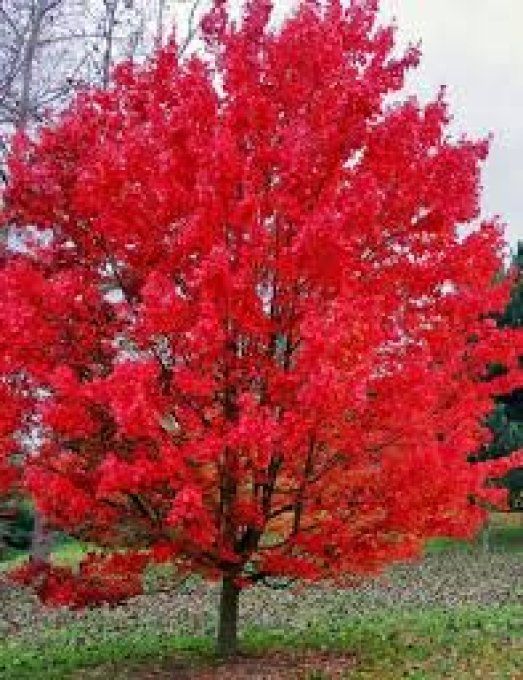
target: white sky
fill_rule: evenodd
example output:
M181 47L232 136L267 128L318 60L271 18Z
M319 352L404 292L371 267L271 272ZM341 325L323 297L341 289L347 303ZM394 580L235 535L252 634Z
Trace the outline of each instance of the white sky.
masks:
M483 177L483 204L485 216L499 215L507 225L507 234L512 244L523 237L523 0L381 0L382 15L387 19L396 18L400 42L421 42L423 55L421 65L409 78L408 89L419 94L424 99L434 96L443 84L447 86L447 94L454 117L453 129L458 133L466 132L475 136L495 135ZM280 16L294 6L298 0L273 0L276 14ZM177 14L183 15L188 6L187 0L174 0L177 4ZM230 0L230 5L235 8L239 7L241 0Z
M401 39L415 42L421 39L423 55L421 65L409 80L409 87L426 96L431 96L441 84L445 84L453 113L455 130L482 135L492 131L494 139L483 177L484 192L483 199L485 215L499 214L507 224L507 233L512 243L523 238L523 0L382 0L382 12L386 17L396 16Z

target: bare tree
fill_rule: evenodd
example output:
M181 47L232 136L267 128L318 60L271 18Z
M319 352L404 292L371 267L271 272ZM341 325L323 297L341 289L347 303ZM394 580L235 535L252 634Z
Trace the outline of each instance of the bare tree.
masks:
M47 112L61 106L75 89L86 84L108 85L112 66L120 60L129 58L144 59L155 45L163 44L177 17L185 25L181 27L179 41L183 52L197 33L199 11L206 2L199 0L188 2L161 0L0 0L0 126L20 128L44 120Z
M75 60L71 58L74 53L72 49L69 60L64 59L64 44L78 38L66 30L64 25L69 17L69 10L79 3L70 2L68 8L66 0L0 0L0 123L10 124L19 129L41 118L45 110L67 95L74 83ZM63 62L59 73L54 67L58 57ZM83 38L83 33L77 37Z
M85 82L85 67L88 62L85 47L89 39L95 39L91 27L81 22L84 12L84 0L0 0L0 169L7 152L11 135L16 130L27 130L45 120L49 112L61 107L77 87ZM2 179L7 182L6 169L1 169Z
M199 14L206 2L200 0L120 0L91 0L91 13L96 12L97 4L100 17L97 22L95 31L100 35L98 50L102 55L99 67L99 81L105 88L109 84L112 65L123 58L144 59L154 47L163 45L170 35L177 20L180 28L179 44L181 53L185 52L197 35Z

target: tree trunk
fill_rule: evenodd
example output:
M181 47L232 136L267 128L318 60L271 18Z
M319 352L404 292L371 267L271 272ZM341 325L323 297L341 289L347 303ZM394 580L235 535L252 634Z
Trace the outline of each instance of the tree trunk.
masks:
M31 559L38 562L48 562L51 552L52 534L46 527L43 519L37 509L35 509L33 533L32 534L30 551Z
M490 549L490 526L491 528L490 519L490 514L489 514L482 530L482 547L483 553L488 553Z
M219 609L219 616L217 646L217 651L220 656L231 656L236 654L238 650L238 639L237 635L239 606L239 597L240 591L234 582L233 578L229 576L223 576Z

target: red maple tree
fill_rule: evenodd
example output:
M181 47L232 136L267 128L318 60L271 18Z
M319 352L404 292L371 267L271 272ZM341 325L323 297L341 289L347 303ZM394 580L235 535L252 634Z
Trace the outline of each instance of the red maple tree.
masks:
M354 578L419 553L425 539L436 534L471 536L482 521L482 510L468 500L482 488L483 472L465 460L490 435L481 424L495 391L505 391L515 372L496 381L483 381L489 361L515 366L522 336L496 326L491 313L505 306L509 282L495 283L503 261L503 229L494 221L479 221L480 166L487 153L487 142L450 138L444 94L424 106L414 98L398 101L406 71L418 63L418 49L396 56L393 28L377 26L377 2L353 1L347 10L334 0L323 7L308 1L277 30L269 28L270 2L250 0L238 26L230 21L222 1L204 18L205 54L181 60L173 42L144 66L120 65L109 90L86 92L34 139L18 138L11 157L5 219L12 225L28 225L23 251L9 258L0 273L0 360L7 400L24 399L24 407L3 411L3 465L11 465L12 432L37 431L39 445L24 461L22 483L51 525L105 549L87 557L76 572L35 562L18 571L18 580L34 583L45 602L75 605L124 597L139 591L143 569L151 562L172 562L177 569L222 579L218 648L225 653L236 650L238 595L243 586L281 576L305 579Z

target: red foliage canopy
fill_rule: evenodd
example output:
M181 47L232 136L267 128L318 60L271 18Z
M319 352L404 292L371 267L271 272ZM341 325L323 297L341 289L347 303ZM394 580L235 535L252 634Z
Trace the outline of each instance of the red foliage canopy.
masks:
M309 1L277 31L268 29L270 2L250 0L240 26L231 24L221 1L205 19L206 56L180 61L175 43L159 52L145 67L119 66L110 90L86 92L35 140L18 138L10 163L11 183L5 197L9 224L29 225L36 237L0 271L0 366L11 400L25 399L22 422L19 408L3 409L0 433L38 427L40 446L25 462L22 481L52 525L106 548L127 548L126 557L90 557L83 575L140 571L148 560L174 560L179 567L213 576L228 575L243 583L279 574L315 579L370 572L391 561L417 554L425 537L441 534L470 535L478 526L483 512L467 498L481 489L483 471L465 460L489 435L480 422L490 409L492 392L506 390L510 378L482 381L489 361L515 366L522 335L497 329L491 313L504 307L509 283L495 283L503 257L502 228L479 219L480 166L487 153L486 141L453 140L446 132L449 118L443 94L425 106L412 98L398 102L406 71L419 62L416 48L395 57L393 28L376 26L376 2L354 1L346 11L334 0L323 10ZM48 578L40 590L48 601L81 603L100 597L101 578L87 591L80 574ZM2 450L3 465L9 465L9 446Z

